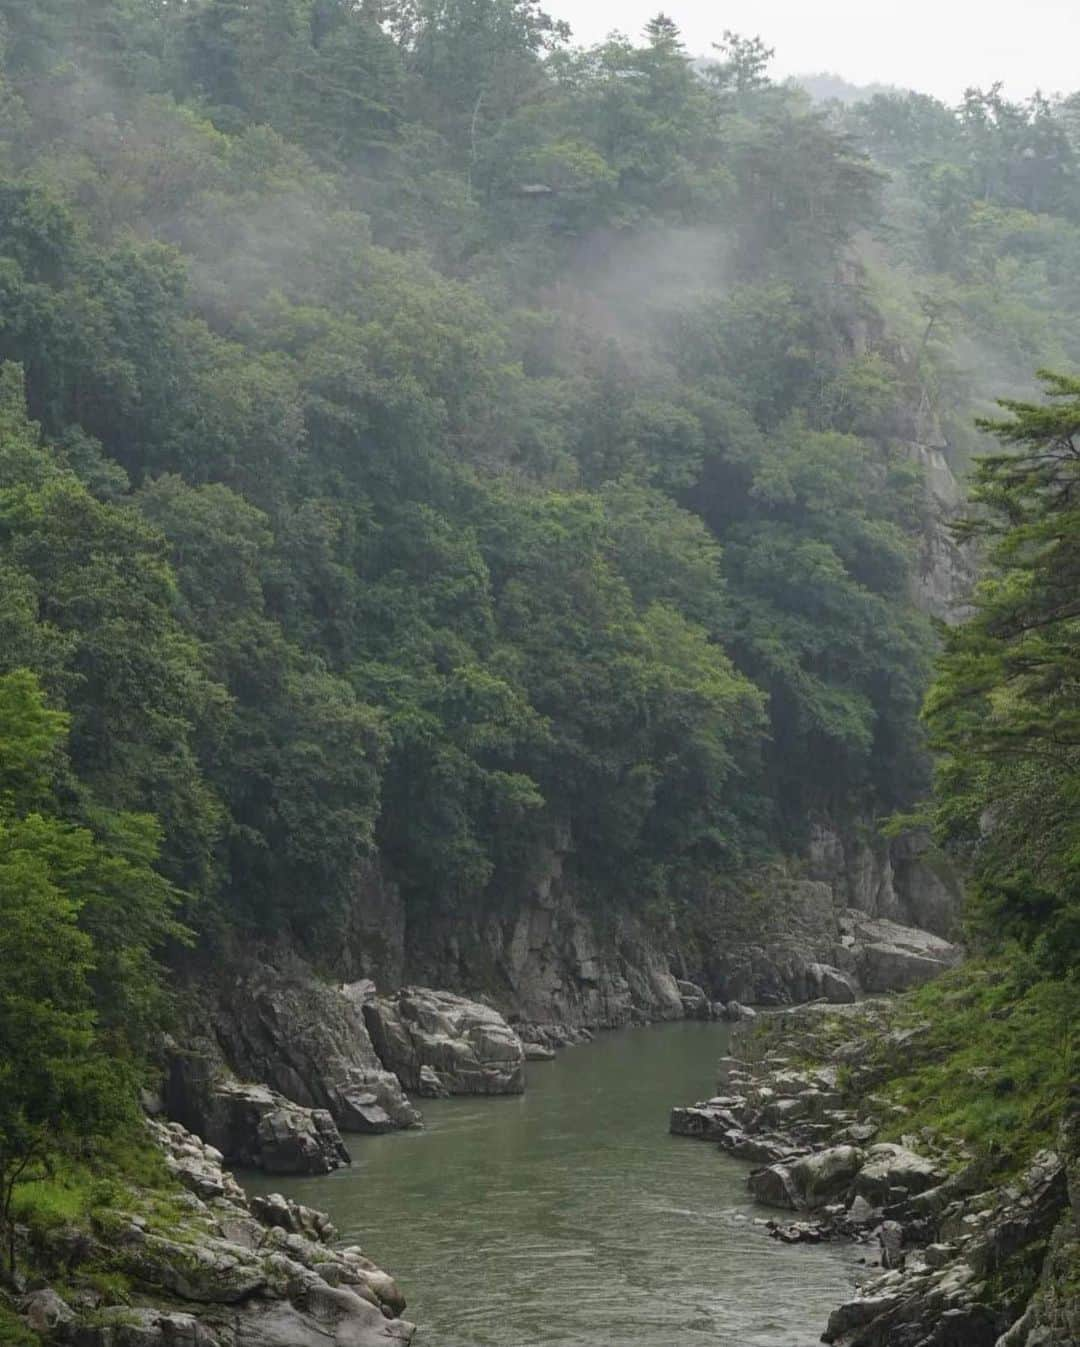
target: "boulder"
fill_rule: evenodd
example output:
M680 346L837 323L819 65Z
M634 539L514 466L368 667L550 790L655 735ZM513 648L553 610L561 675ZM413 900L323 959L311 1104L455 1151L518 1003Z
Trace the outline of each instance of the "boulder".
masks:
M840 1145L812 1153L791 1164L791 1179L800 1198L800 1205L812 1209L828 1204L843 1196L850 1187L865 1159L865 1153L856 1146Z
M363 1002L364 1018L379 1058L396 1073L405 1089L420 1092L431 1088L432 1076L442 1090L454 1095L516 1094L524 1091L524 1049L520 1039L496 1010L453 994L419 987L407 987L391 997L373 996Z
M279 1228L329 1245L336 1238L336 1230L325 1213L289 1200L277 1192L264 1196L254 1196L249 1201L250 1209L258 1221L267 1228Z
M849 1004L857 1001L857 988L849 976L831 965L819 963L812 963L808 965L807 973L817 997L823 998L832 1004Z
M236 1347L379 1347L410 1342L415 1331L412 1325L387 1320L380 1311L349 1288L315 1287L298 1303L283 1301L254 1306L238 1320L236 1332Z
M556 1054L554 1050L539 1043L527 1042L522 1045L526 1061L536 1062L554 1060Z
M704 1103L689 1107L678 1107L671 1109L669 1130L672 1135L683 1136L708 1141L723 1141L729 1131L739 1129L739 1120L728 1107Z
M752 1172L748 1178L748 1185L754 1198L766 1205L795 1209L811 1210L827 1205L843 1196L850 1187L865 1158L863 1151L851 1146L835 1146L780 1164L774 1164Z
M749 1189L755 1200L767 1206L796 1210L801 1206L799 1194L792 1180L789 1165L778 1163L752 1171L747 1180Z
M676 984L682 1003L684 1014L687 1019L708 1020L713 1019L713 1007L710 999L702 987L689 981L676 979Z
M905 990L925 983L959 962L962 954L959 947L929 932L881 918L870 918L850 908L842 928L849 930L853 942L851 952L859 982L867 993L877 993Z
M935 1187L945 1179L945 1173L938 1163L896 1144L884 1143L872 1146L866 1151L867 1162L854 1177L855 1192L873 1205L887 1205L898 1197L897 1190L903 1190L902 1196L913 1196Z
M32 1292L21 1301L21 1310L30 1328L36 1333L44 1336L71 1322L75 1317L72 1310L56 1291L48 1287Z

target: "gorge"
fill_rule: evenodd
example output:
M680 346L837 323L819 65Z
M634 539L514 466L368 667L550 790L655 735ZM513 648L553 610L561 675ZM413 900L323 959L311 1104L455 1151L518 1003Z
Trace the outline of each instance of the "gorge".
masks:
M0 1347L384 1347L395 1342L620 1347L668 1337L780 1347L827 1332L843 1347L1070 1347L1075 1338L1076 986L1080 961L1080 93L1012 99L998 83L952 105L903 89L826 102L774 73L765 40L726 31L700 60L667 13L589 47L532 0L0 0Z

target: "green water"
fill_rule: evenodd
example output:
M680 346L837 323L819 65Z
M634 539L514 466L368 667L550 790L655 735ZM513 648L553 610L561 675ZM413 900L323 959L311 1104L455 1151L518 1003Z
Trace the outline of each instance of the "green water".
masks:
M721 1025L685 1023L601 1035L594 1043L564 1052L552 1063L530 1064L527 1093L521 1098L425 1102L425 1131L351 1140L353 1167L320 1179L251 1179L249 1189L279 1192L329 1211L345 1243L356 1243L398 1279L410 1302L407 1317L420 1325L415 1347L751 1347L813 1347L831 1310L853 1288L857 1266L851 1249L779 1245L754 1220L764 1213L746 1203L745 1166L708 1145L667 1135L668 1109L708 1095L728 1035Z

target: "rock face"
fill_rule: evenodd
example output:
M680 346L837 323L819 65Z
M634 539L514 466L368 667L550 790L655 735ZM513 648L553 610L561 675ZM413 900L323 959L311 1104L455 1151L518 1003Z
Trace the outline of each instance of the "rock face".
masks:
M222 1074L216 1062L200 1053L177 1051L171 1054L165 1092L166 1109L174 1119L186 1125L232 1164L283 1174L325 1174L351 1160L330 1113L297 1105L264 1085L247 1085Z
M882 839L870 825L840 829L825 819L812 824L806 858L808 876L830 886L839 909L853 909L867 917L884 919L903 925L924 929L949 940L957 934L963 892L958 878L934 851L929 834L917 829L890 840Z
M472 993L485 989L514 1022L565 1026L567 1030L613 1028L635 1022L683 1019L684 1005L671 966L680 939L673 923L657 928L627 909L607 913L602 924L578 898L566 871L571 844L566 836L554 838L541 872L523 892L509 895L495 908L425 922L423 929L410 929L404 956L410 981ZM383 979L379 985L399 985Z
M371 996L363 1002L363 1014L380 1059L393 1069L406 1088L421 1095L439 1092L458 1095L514 1094L523 1092L525 1055L522 1042L499 1013L486 1006L449 993L418 987L407 987L392 997Z
M51 1254L65 1285L77 1288L69 1304L51 1289L34 1292L20 1307L30 1325L64 1347L323 1347L390 1347L411 1342L415 1328L400 1317L406 1303L395 1283L357 1248L334 1248L334 1231L325 1216L276 1196L249 1203L232 1176L221 1168L220 1155L178 1125L150 1124L171 1171L190 1190L184 1194L145 1193L137 1217L118 1210L100 1214L93 1232L60 1233ZM127 1279L137 1296L136 1305L102 1303L91 1282L79 1290L83 1264L90 1270L106 1265Z
M420 1125L420 1114L404 1095L399 1079L378 1059L364 1020L363 1001L375 991L370 981L343 987L321 981L300 964L283 971L259 963L244 968L217 1001L212 1021L215 1037L228 1064L243 1078L263 1081L298 1104L329 1112L339 1127L347 1132L378 1133Z
M871 993L905 989L926 981L953 965L962 956L959 947L929 932L847 906L839 906L837 887L822 880L796 879L779 869L763 875L757 932L747 934L719 925L702 955L702 980L718 999L776 1006L821 999L837 1004L853 1003L860 990Z
M965 492L953 473L942 449L935 446L945 442L940 427L927 426L923 429L930 433L910 445L909 452L921 468L925 491L925 506L923 514L923 534L919 560L913 579L913 600L922 610L950 624L962 620L967 610L976 576L976 560L967 549L960 546L950 527L965 507Z
M558 1026L567 1041L577 1032L703 1014L717 1001L782 1005L823 997L842 1004L857 995L859 975L843 925L849 910L949 937L957 927L961 888L932 855L927 837L915 833L889 842L877 837L870 823L841 828L823 819L812 828L807 851L794 868L741 877L732 891L696 894L685 913L653 919L636 910L632 894L616 909L597 914L577 891L569 832L554 827L548 853L527 884L466 912L427 913L423 922L408 922L403 897L373 866L359 874L348 930L334 959L339 985L316 984L314 992L296 986L305 980L301 969L286 977L250 969L213 991L214 1037L237 1074L266 1082L297 1102L328 1109L345 1131L370 1127L373 1106L399 1126L408 1119L400 1102L384 1093L370 1047L341 1003L341 985L373 978L382 991L408 984L442 988L474 998L481 991L535 1041L534 1026ZM358 1120L349 1098L375 1093L375 1104L360 1103Z

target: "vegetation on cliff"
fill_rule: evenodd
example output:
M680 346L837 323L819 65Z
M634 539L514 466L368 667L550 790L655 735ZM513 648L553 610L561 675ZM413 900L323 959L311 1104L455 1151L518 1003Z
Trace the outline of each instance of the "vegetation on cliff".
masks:
M922 457L938 449L959 466L977 444L969 423L992 381L1023 396L1031 368L1080 362L1080 136L1075 99L1013 106L992 89L954 110L912 94L817 112L802 92L770 81L763 44L727 35L721 61L700 70L662 15L642 35L583 50L531 0L188 0L0 0L0 736L4 735L0 899L13 914L4 941L47 917L56 939L27 987L22 947L4 946L3 1058L25 1052L20 1016L41 1017L43 1090L71 1089L71 1121L90 1131L155 1014L153 961L188 938L284 936L331 962L373 860L400 884L411 920L513 900L553 847L565 852L574 884L598 906L691 901L703 878L799 846L812 815L884 814L919 799L930 771L918 720L934 639L912 596L927 526ZM1030 532L1009 574L987 591L980 619L948 644L947 669L1005 670L985 732L1014 706L1027 741L1054 760L1034 785L1036 755L973 759L960 701L935 691L929 728L952 756L939 819L947 841L967 839L986 900L1026 939L1052 921L1051 953L1076 947L1067 811L1070 672L1021 664L1033 652L981 647L1054 595L1030 557L1054 539ZM992 847L1025 827L1020 811L980 842L971 825L1003 782L1019 807L1048 795L1063 821L1052 854L1013 853L1018 870L993 872ZM1040 487L984 467L983 504L1030 511ZM13 1155L47 1106L8 1092L2 1144ZM1066 661L1071 619L1038 638L1045 657Z

